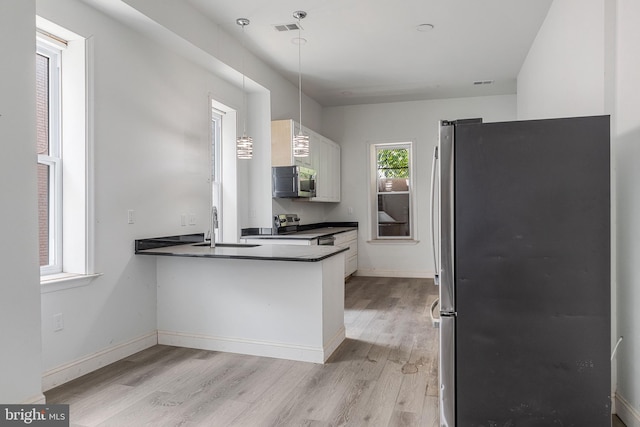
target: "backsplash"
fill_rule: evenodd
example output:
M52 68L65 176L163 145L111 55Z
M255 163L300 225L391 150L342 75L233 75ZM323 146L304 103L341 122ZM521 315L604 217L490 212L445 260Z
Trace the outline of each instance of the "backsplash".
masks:
M315 203L304 200L286 199L272 199L272 216L283 213L296 213L300 218L300 224L307 224L320 223L326 221L326 214L325 203Z

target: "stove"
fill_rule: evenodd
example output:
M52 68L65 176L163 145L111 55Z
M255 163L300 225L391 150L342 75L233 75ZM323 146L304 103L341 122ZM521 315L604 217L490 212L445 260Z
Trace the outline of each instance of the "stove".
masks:
M297 214L279 214L274 216L274 234L288 234L293 233L297 231L300 220Z

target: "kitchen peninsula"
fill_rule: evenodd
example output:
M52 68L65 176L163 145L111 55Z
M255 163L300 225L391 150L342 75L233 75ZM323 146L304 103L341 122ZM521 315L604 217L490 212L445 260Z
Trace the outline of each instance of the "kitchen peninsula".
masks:
M162 344L320 363L324 363L345 338L344 319L344 248L331 246L253 245L220 243L212 249L201 234L188 235L136 240L135 249L137 255L151 255L156 257L158 343Z

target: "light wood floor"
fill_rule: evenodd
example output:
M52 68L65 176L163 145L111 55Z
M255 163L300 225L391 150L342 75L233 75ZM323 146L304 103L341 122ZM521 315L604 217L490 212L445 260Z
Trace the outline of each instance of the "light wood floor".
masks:
M352 277L346 284L345 317L347 339L325 365L164 346L155 346L45 393L48 403L69 403L72 426L254 426L438 426L437 371L438 329L432 327L429 312L430 303L436 298L437 289L431 280Z

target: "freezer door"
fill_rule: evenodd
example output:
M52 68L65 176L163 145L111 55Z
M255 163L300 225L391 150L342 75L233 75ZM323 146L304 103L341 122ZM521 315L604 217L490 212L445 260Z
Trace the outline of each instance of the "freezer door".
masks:
M453 217L454 189L453 170L454 159L453 155L454 143L454 125L441 122L438 154L440 179L439 203L440 211L439 220L440 226L439 235L440 249L439 253L440 259L439 267L440 293L440 313L455 313L454 270L453 254L454 224Z
M439 369L440 391L439 390L440 406L440 423L441 427L456 427L455 414L455 316L442 316L440 320L440 346Z

